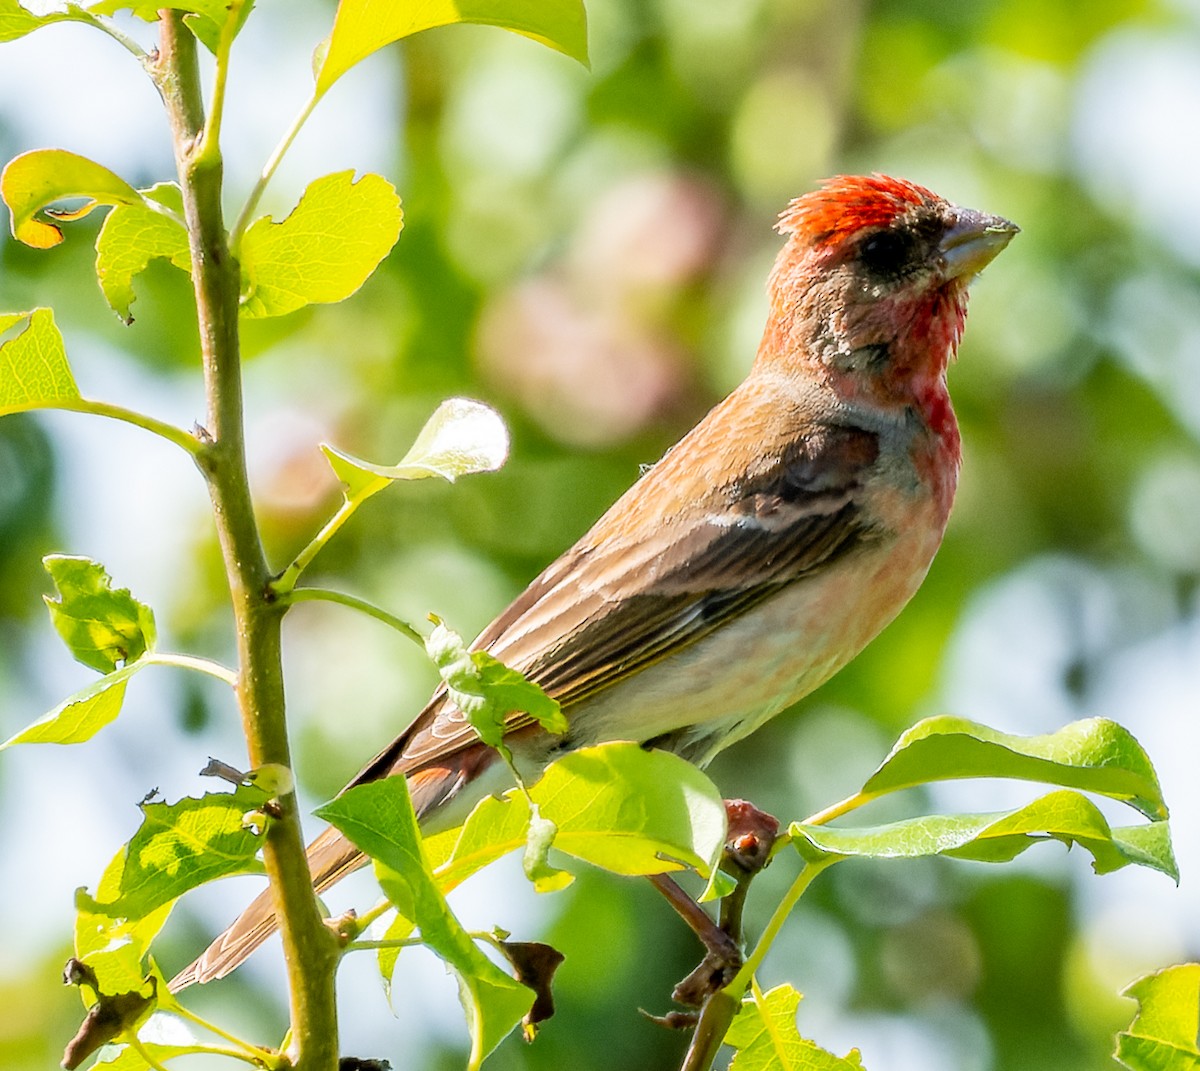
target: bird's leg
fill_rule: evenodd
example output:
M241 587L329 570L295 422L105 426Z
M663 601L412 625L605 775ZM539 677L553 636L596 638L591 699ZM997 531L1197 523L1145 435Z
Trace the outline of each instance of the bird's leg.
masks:
M769 861L771 848L778 834L778 820L744 800L726 800L728 833L721 866L736 878L736 888L721 901L720 922L716 922L672 879L665 875L654 876L650 879L702 941L707 951L702 963L674 988L674 1001L689 1007L700 1007L708 996L728 984L742 965L741 939L743 909L751 880Z

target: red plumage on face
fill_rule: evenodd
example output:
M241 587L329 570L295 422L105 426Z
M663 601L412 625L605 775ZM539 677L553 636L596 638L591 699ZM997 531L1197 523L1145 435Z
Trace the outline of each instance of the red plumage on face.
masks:
M914 183L879 174L868 176L836 176L824 181L819 189L794 199L780 216L776 228L781 233L806 237L815 245L833 245L866 228L882 228L891 224L903 213L922 204L935 203L942 200L931 191Z

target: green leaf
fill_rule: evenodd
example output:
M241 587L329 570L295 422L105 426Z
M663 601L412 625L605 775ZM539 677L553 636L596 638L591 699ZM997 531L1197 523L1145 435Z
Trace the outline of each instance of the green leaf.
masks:
M164 258L178 268L190 272L191 265L187 231L179 220L150 206L151 201L182 211L178 186L164 183L145 191L147 203L116 206L108 215L98 235L96 243L96 272L103 293L110 306L127 324L134 322L129 309L135 298L132 282L155 258Z
M246 814L258 811L268 796L252 786L241 786L231 793L207 794L199 798L185 797L175 803L142 803L143 822L122 853L124 859L117 888L100 891L95 899L81 895L80 902L90 913L133 920L142 919L190 889L220 877L238 873L263 873L263 867L256 857L263 840L243 819Z
M764 994L755 987L753 995L742 1002L742 1007L726 1035L725 1042L737 1050L730 1066L730 1071L861 1071L863 1066L858 1051L853 1049L845 1058L839 1058L799 1035L796 1023L796 1016L801 994L789 985L781 985Z
M159 9L169 9L198 14L210 19L218 24L224 24L233 0L101 0L85 6L94 14L112 15L121 10L128 10L136 17L149 22L157 21Z
M36 218L36 213L63 199L86 198L85 204L75 210L52 213L59 220L77 220L101 205L136 204L143 200L138 191L112 172L91 160L65 150L44 149L26 152L12 159L0 174L0 195L10 210L12 234L20 241L34 248L49 248L63 241L63 233L56 224Z
M296 208L285 220L275 224L269 215L255 221L244 234L239 252L243 276L241 313L250 317L281 316L313 303L331 303L343 300L359 289L398 240L403 219L400 201L393 186L379 175L367 174L355 182L352 169L319 178L309 185Z
M45 597L53 624L77 660L103 673L109 673L123 664L131 663L155 647L156 629L152 610L132 597L128 589L113 589L108 574L100 564L85 557L49 555L42 560L59 593L59 598Z
M1076 791L1062 790L1046 795L1014 811L985 814L931 815L874 827L840 828L794 823L788 829L796 848L806 859L817 860L830 855L881 858L910 858L939 855L990 862L1007 862L1040 840L1054 839L1070 845L1076 842L1092 854L1094 870L1101 875L1132 864L1150 867L1179 880L1166 821L1128 829L1111 829L1096 805Z
M402 950L401 945L380 947L377 951L377 963L387 996L390 1001L392 983L398 958ZM417 925L402 914L398 913L385 932L382 940L398 942L409 939Z
M1188 963L1169 967L1140 979L1124 990L1123 994L1138 1001L1139 1009L1129 1029L1118 1034L1115 1058L1133 1071L1198 1071L1200 1067L1200 1048L1197 1041L1200 1030L1200 964Z
M469 651L459 635L437 620L436 626L426 641L426 650L446 684L450 700L468 719L482 740L491 747L501 747L508 715L515 712L526 713L551 733L562 734L568 729L560 704L522 674L505 666L486 651Z
M0 415L37 408L51 407L79 400L80 394L67 361L63 339L55 323L52 309L38 308L26 313L0 314L0 335L25 322L25 327L20 332L0 345Z
M1166 819L1167 810L1154 769L1143 749L1128 731L1113 721L1097 718L1074 722L1051 734L1027 737L1005 734L973 722L947 715L924 719L901 736L886 759L862 788L864 794L876 795L938 780L974 777L1014 778L1085 790L1127 802L1152 819Z
M316 71L316 95L322 95L342 75L381 47L427 29L458 23L475 23L497 26L527 36L588 65L586 16L582 0L424 0L420 3L391 3L378 0L341 0L327 47Z
M98 1055L96 1063L92 1065L91 1071L152 1071L152 1066L138 1050L127 1044L118 1044L105 1049ZM144 1052L157 1062L158 1067L166 1066L166 1062L176 1056L194 1054L195 1045L175 1045L141 1041L141 1047Z
M671 753L645 750L632 742L614 742L573 751L550 765L529 792L542 817L557 826L553 847L569 855L621 875L658 874L690 866L707 877L719 862L725 841L725 808L719 791L699 769ZM527 844L530 814L527 802L513 790L500 799L488 796L476 806L462 828L430 838L426 849L436 865L435 876L444 889L451 888L496 859Z
M420 929L422 941L455 971L472 1041L469 1066L474 1069L506 1037L528 1011L534 999L533 992L500 970L483 954L455 918L428 869L422 852L421 838L403 777L392 777L354 787L318 810L318 815L331 823L376 861L376 873L386 895L403 917L413 920Z
M439 476L453 483L458 476L499 469L507 457L509 445L508 432L500 416L490 407L476 401L455 398L443 402L428 420L402 460L395 466L380 466L361 460L325 444L321 448L338 478L345 486L346 500L365 499L395 480L411 480Z
M42 15L37 15L21 6L16 0L0 0L0 42L15 40L43 26L59 21L69 20L73 17L67 12L52 12Z
M85 742L117 717L122 705L128 678L144 666L139 660L105 676L75 693L41 718L0 745L0 751L17 744L43 743L70 744Z
M165 923L173 906L173 901L164 904L138 919L116 918L90 911L90 899L83 895L76 914L74 932L75 956L90 966L96 974L101 991L112 994L142 990L147 971L143 961L152 941ZM114 858L104 872L97 889L97 898L112 900L119 898L127 854L122 850ZM91 1004L89 996L81 991L85 1004Z

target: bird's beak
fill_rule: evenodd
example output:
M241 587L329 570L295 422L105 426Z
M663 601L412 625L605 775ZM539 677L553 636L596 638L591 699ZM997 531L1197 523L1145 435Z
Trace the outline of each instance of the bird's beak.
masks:
M1019 230L1016 225L1001 217L966 209L957 209L955 221L944 234L938 248L946 280L959 279L968 282L1000 253Z

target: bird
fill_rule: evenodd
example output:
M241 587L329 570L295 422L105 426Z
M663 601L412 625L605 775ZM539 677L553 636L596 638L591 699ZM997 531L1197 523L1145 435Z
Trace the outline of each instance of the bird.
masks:
M788 203L775 228L786 238L767 281L769 309L762 340L747 378L637 480L587 532L533 581L471 644L526 675L562 705L569 729L556 737L519 710L507 715L505 742L527 777L570 749L621 739L673 752L700 766L829 679L894 619L920 586L943 539L962 461L960 435L947 387L947 373L964 331L969 284L1019 230L999 216L957 206L917 183L877 174L835 176ZM426 833L460 825L477 801L512 785L503 764L448 699L443 685L409 726L361 770L350 785L404 775L421 828ZM173 990L223 977L241 963L278 925L269 888L170 985ZM307 849L314 885L320 892L367 861L351 842L330 826Z

